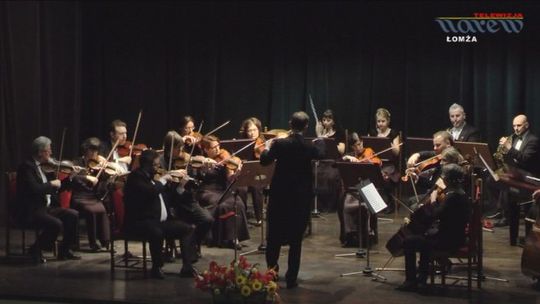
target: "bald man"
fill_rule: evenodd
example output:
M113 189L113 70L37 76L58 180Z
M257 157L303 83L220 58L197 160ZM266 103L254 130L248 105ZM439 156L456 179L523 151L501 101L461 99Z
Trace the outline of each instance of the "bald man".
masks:
M530 131L527 116L520 114L513 119L513 127L514 133L509 137L503 137L499 140L499 144L503 146L507 152L504 155L504 161L512 168L521 170L526 175L540 176L540 143L538 137ZM519 219L520 207L518 203L521 199L508 190L508 199L501 198L501 205L505 217L494 226L502 226L509 225L510 240L510 244L515 247L518 243ZM526 234L531 230L532 226L528 222L526 225Z

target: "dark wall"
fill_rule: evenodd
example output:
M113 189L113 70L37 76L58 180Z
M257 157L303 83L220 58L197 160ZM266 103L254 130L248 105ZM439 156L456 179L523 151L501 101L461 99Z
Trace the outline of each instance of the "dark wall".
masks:
M70 157L78 153L78 145L84 138L94 135L105 137L109 121L116 118L126 120L131 138L139 109L143 114L138 140L158 148L167 129L177 128L179 116L190 114L205 121L202 133L229 119L232 123L217 134L224 139L236 136L241 121L248 116L258 116L268 128L286 128L290 112L307 108L308 94L312 96L319 113L328 108L334 109L345 128L363 133L373 124L375 108L386 107L392 112L392 124L407 135L428 137L435 131L448 126L447 108L455 101L464 105L470 122L479 127L493 148L500 136L511 134L511 118L521 111L529 115L533 128L538 126L540 87L539 70L540 20L538 4L507 2L371 1L349 2L190 2L18 2L0 2L0 115L2 152L1 163L2 171L13 170L25 155L32 139L39 135L50 136L54 142L53 150L58 154L61 131L66 126L67 134L64 155ZM446 43L444 34L433 19L440 16L470 16L475 12L513 12L525 14L524 29L518 34L477 34L478 44Z

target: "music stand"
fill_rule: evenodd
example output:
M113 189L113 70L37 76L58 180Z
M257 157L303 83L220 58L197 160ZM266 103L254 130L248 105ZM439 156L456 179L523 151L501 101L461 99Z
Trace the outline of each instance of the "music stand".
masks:
M370 215L375 215L382 210L387 207L384 201L378 192L376 186L380 186L383 182L379 167L373 164L339 162L336 163L346 189L356 191L360 194L364 202L368 209L368 217L366 222L368 226L368 234L366 240L366 265L362 271L340 274L341 277L358 274L362 274L385 280L384 277L374 272L370 265L370 250L369 231ZM362 246L361 227L359 230L359 250ZM344 255L336 255L336 257L346 256L352 254L346 254ZM364 257L356 253L353 254L359 257Z
M412 155L414 153L422 151L432 151L433 149L433 139L431 138L409 137L406 138L406 143L407 151L408 155Z
M256 161L249 161L243 162L242 169L235 185L235 187L250 186L261 189L263 189L264 199L263 198L262 221L260 226L261 236L261 242L257 249L256 249L240 254L240 256L256 253L264 253L266 249L265 242L265 232L264 228L266 216L266 207L268 203L268 190L275 168L275 161L272 165L262 166L258 160Z
M361 136L362 142L363 140L364 147L370 147L376 152L382 151L391 147L393 140L389 138L383 137L365 136ZM377 156L384 162L392 161L396 158L392 150L387 151Z
M220 147L228 151L232 154L244 147L254 141L252 140L254 139L233 139L229 140L224 140L220 141ZM253 148L247 148L240 152L241 153L236 154L236 156L243 160L248 160L253 159Z
M318 170L320 162L333 162L340 157L340 155L334 138L323 138L309 137L305 137L304 140L306 143L311 144L316 140L323 141L324 151L325 154L318 160L313 160L314 180L314 189L315 193L314 202L314 208L311 213L310 221L309 226L309 234L311 234L311 218L314 217L324 218L322 217L318 208Z
M383 180L379 166L373 164L363 163L341 162L336 162L336 166L340 174L344 187L346 191L358 192L358 185L366 185L372 182L377 187L381 187ZM334 255L337 257L351 256L362 257L366 256L366 252L363 249L362 227L358 227L358 231L359 247L357 252L353 253ZM366 248L369 252L369 231L370 227L369 218L369 210L368 212L367 227ZM361 207L360 205L359 213L361 213Z
M455 142L454 144L455 148L459 151L466 160L472 160L472 166L483 169L484 165L478 156L477 158L476 156L478 152L483 157L487 164L490 168L494 168L495 164L490 151L489 147L487 143L471 142Z

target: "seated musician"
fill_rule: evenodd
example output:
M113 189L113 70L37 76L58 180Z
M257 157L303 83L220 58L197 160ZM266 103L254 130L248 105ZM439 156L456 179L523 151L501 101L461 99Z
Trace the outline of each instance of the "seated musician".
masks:
M537 136L531 131L527 117L521 114L516 116L513 120L513 127L514 133L508 137L502 137L499 142L500 146L498 150L502 156L504 164L508 169L510 174L514 171L520 171L519 175L525 175L540 176L540 142ZM515 247L518 243L520 205L512 201L518 200L515 193L509 192L505 186L500 197L500 206L503 212L503 218L494 225L499 227L509 225L510 240L510 244ZM532 228L532 224L526 221L526 235ZM505 193L511 194L509 198Z
M199 133L195 131L195 119L191 116L183 116L180 122L179 134L181 135L185 145L184 150L193 155L203 155L202 150L200 146L200 142L203 136Z
M463 107L457 103L453 103L449 108L449 118L452 125L447 131L451 134L452 138L456 141L469 142L480 142L481 138L479 130L470 124L466 122L466 114Z
M446 131L437 131L433 136L433 151L423 151L412 154L407 161L407 167L406 174L410 176L422 190L430 189L438 178L440 173L440 165L441 153L446 149L453 146L453 140L450 134Z
M358 193L346 192L342 207L338 209L338 217L341 225L341 238L343 247L349 247L358 246L358 229L361 223L362 239L364 240L368 237L367 226L360 222L365 218L367 218L367 210L362 212L363 216L360 219L360 203L361 199ZM380 158L376 156L374 152L371 148L363 146L362 138L356 133L352 133L350 137L349 144L352 150L352 154L343 156L343 160L362 163L369 163L381 166L382 162ZM375 233L374 241L376 242L377 236L377 216L371 216L369 225L371 230Z
M190 183L185 185L178 183L169 183L170 187L170 200L175 212L175 216L180 219L195 226L193 244L199 249L202 241L204 241L214 222L214 218L207 209L201 207L199 203L195 200L194 195L197 189L191 180ZM160 157L161 167L166 170L169 168L174 169L185 169L186 164L186 160L189 161L189 155L183 151L183 141L181 136L175 131L169 131L163 139L164 154ZM173 148L171 150L171 144L173 144ZM171 152L173 156L170 158ZM178 164L181 168L177 168Z
M470 218L470 200L463 189L462 185L465 174L464 169L460 166L456 164L448 164L443 166L441 177L446 188L440 191L444 196L437 196L437 192L431 196L427 203L432 209L432 221L438 225L434 225L423 234L413 234L406 237L403 244L404 248L406 279L404 283L397 288L398 290L407 291L425 290L428 273L428 267L431 254L434 250L438 250L451 253L457 250L465 244L465 232L466 226ZM420 256L418 270L416 266L416 252L419 252Z
M375 114L376 128L370 130L368 134L369 136L386 138L392 140L391 144L393 157L383 162L381 171L385 181L384 188L385 201L387 202L388 206L383 213L389 214L395 210L395 203L392 194L397 185L400 175L398 168L398 164L401 150L400 144L401 140L399 131L390 127L391 115L387 109L383 108L377 109Z
M132 159L129 153L124 153L122 152L128 150L127 145L127 127L126 123L120 120L116 119L111 122L109 133L109 140L101 142L101 155L107 156L116 142L118 141L117 147L113 153L111 157L110 161L118 164L121 169L120 174L129 172Z
M251 117L243 121L240 131L241 138L256 140L252 150L253 152L249 160L259 160L262 152L265 148L265 139L262 134L262 126L260 120L255 117ZM261 189L250 186L240 188L240 195L245 203L247 204L247 199L248 193L250 193L252 197L253 209L254 209L255 225L260 226L262 222L262 214L263 204L262 189ZM248 211L248 218L250 217L250 213ZM246 206L247 211L247 205Z
M101 199L106 195L107 177L104 173L100 175L101 182L93 175L88 174L80 174L73 176L71 185L72 193L72 197L71 204L74 209L78 210L81 216L85 218L89 244L90 249L95 252L100 251L102 247L108 248L110 239L110 230L108 214L104 205ZM88 169L92 163L103 164L106 159L99 155L100 144L100 140L94 136L85 140L81 146L82 156L74 160L74 164ZM96 242L98 237L101 245Z
M162 176L157 180L153 179L160 165L159 154L153 150L144 150L140 158L140 167L129 174L125 186L125 230L128 235L144 237L149 241L152 261L151 276L158 279L165 279L162 271L163 261L162 252L164 239L171 238L179 239L183 246L182 255L183 265L179 275L185 277L191 277L195 274L192 262L194 258L192 240L194 228L189 224L177 219L172 219L169 213L168 202L164 196L167 182L172 180L170 173Z
M318 208L324 211L332 212L339 208L339 202L341 195L341 188L338 169L333 167L334 161L333 159L330 161L321 161L317 162L317 188L315 189L317 196ZM335 114L331 109L327 109L322 115L316 125L316 133L317 137L334 139L340 156L344 154L345 150L345 134Z
M204 160L205 164L198 172L202 181L198 191L196 197L202 207L207 209L214 216L214 224L212 230L212 244L232 248L236 247L240 249L240 244L236 242L236 238L239 242L249 239L245 206L240 197L233 196L231 192L224 193L236 171L228 168L225 163L230 159L230 153L220 147L219 139L212 135L203 137L201 145L206 156Z
M35 228L41 231L29 251L35 263L42 263L46 262L42 255L42 250L52 250L59 234L63 232L63 240L59 247L58 258L62 260L71 259L80 259L80 257L73 254L70 249L75 244L78 221L78 212L72 209L59 207L58 192L63 183L55 175L55 171L47 175L42 168L43 164L48 163L51 159L51 139L41 136L32 141L32 157L20 164L17 171L16 191L17 201L16 217L23 226Z

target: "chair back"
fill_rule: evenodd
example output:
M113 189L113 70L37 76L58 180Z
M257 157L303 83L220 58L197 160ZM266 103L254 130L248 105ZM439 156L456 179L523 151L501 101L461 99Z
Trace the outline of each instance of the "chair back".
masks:
M6 184L6 217L9 225L14 226L16 221L15 222L16 216L14 207L16 206L17 174L17 172L5 172Z

